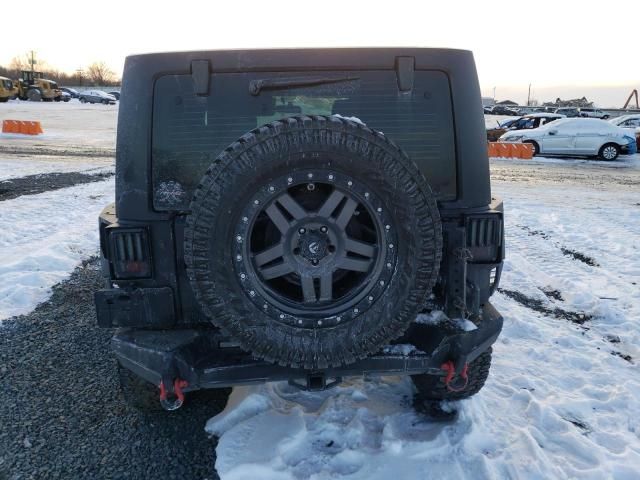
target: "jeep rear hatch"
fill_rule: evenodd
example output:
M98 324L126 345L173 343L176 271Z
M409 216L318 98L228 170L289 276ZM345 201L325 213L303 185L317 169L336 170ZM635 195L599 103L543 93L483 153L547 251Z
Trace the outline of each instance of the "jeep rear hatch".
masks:
M397 74L393 69L357 71L212 73L210 78L208 95L196 95L192 75L165 75L158 78L154 86L152 149L153 206L157 210L187 210L194 190L206 170L226 147L245 133L267 122L294 115L339 115L351 117L386 135L406 152L425 174L439 200L454 200L456 195L455 140L449 78L441 71L415 70L412 89L400 91Z

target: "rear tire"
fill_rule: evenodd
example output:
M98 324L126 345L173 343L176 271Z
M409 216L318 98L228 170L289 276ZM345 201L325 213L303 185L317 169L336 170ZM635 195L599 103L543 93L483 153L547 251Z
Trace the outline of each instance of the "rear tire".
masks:
M442 375L437 376L433 375L415 375L411 376L417 391L414 397L414 403L417 407L425 402L429 402L445 400L459 400L471 397L480 391L484 385L488 377L491 363L492 349L490 348L469 364L467 373L468 377L468 382L466 388L461 391L450 391L444 382L445 378L444 369Z
M82 104L83 102L83 104L87 102L87 100L83 97L82 97L79 99Z
M29 89L27 92L27 97L29 101L39 101L43 100L42 95L42 94L39 89Z
M601 159L607 161L612 161L616 159L619 155L620 151L620 147L612 142L607 144L603 145L599 151L598 156Z
M535 156L539 155L540 149L538 144L534 141L524 141L523 143L531 144L533 147L533 156Z

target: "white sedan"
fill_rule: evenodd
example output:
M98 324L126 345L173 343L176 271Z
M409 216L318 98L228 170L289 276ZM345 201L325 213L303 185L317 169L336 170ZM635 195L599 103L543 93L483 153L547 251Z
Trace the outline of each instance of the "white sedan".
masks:
M500 137L499 141L506 142L519 142L532 144L534 149L534 155L543 154L580 156L597 156L605 160L615 160L619 154L629 154L636 153L636 143L633 134L629 131L604 120L585 118L565 118L554 121L536 129L511 131L507 132Z
M640 114L628 114L630 115L625 115L608 120L612 124L623 128L632 129L640 133Z

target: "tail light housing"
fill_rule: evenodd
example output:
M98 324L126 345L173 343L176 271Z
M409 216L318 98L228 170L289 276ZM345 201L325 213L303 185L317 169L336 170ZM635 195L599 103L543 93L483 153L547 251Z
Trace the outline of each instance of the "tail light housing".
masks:
M503 225L502 214L485 214L487 215L470 216L466 217L466 248L470 250L472 262L477 263L493 263L502 261Z
M108 232L109 258L112 265L112 269L114 278L126 280L147 278L151 277L151 259L149 243L149 238L147 230L143 228L110 228Z

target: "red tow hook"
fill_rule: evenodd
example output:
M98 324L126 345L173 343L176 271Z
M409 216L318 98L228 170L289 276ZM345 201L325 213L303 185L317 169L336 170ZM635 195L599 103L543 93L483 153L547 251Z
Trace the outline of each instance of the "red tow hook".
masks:
M462 391L467 387L468 383L468 377L467 373L468 369L468 363L465 364L458 377L464 381L460 386L458 381L452 383L452 381L456 375L454 362L448 361L441 365L441 369L445 370L446 376L444 382L448 390L452 392L458 392Z
M173 381L172 392L168 392L163 380L161 381L159 386L160 392L160 402L164 409L169 410L169 411L176 410L181 407L184 402L185 396L182 389L188 387L188 381L177 378ZM171 399L170 400L170 396L175 398Z

